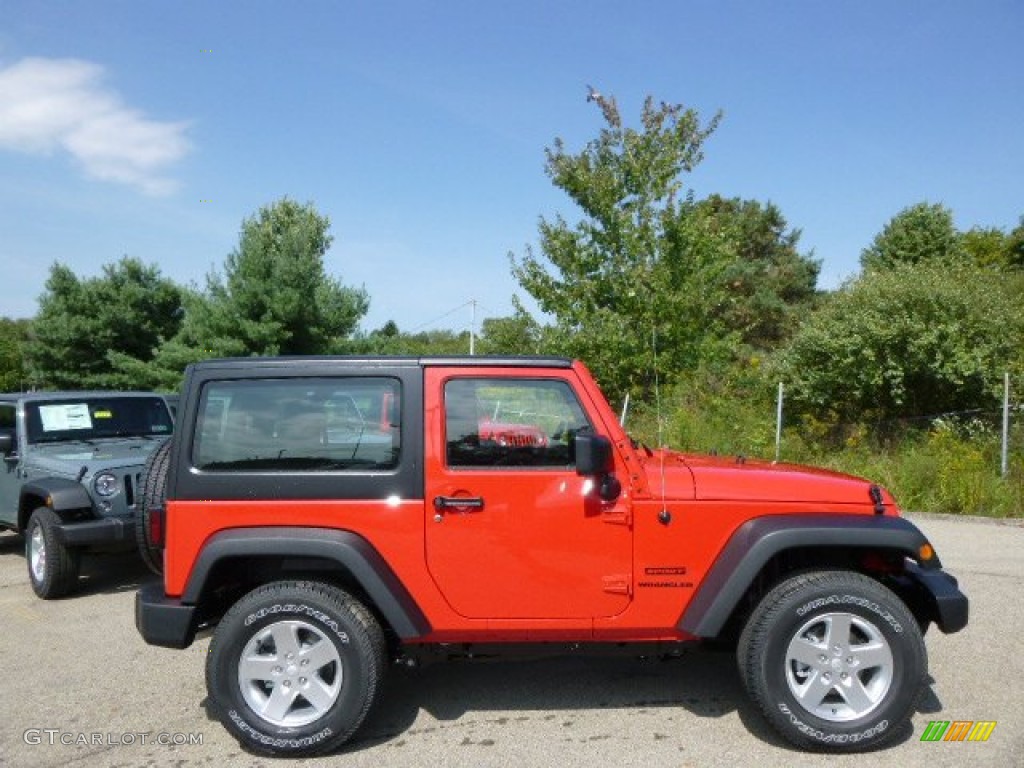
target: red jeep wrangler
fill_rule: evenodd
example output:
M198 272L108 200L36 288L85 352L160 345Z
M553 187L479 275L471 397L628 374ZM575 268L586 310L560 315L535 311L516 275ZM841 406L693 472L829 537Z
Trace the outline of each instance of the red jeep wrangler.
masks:
M321 358L210 360L188 368L175 435L148 464L140 542L147 558L165 577L137 594L136 625L147 643L187 648L200 630L216 626L206 666L208 693L226 728L255 752L296 755L328 752L352 737L375 699L388 661L459 644L459 648L658 643L662 649L701 639L736 639L740 677L765 716L786 739L803 747L858 751L884 744L912 714L928 673L923 634L932 621L948 633L967 625L967 601L920 530L903 518L888 493L867 481L820 470L646 449L631 442L583 364L560 358Z

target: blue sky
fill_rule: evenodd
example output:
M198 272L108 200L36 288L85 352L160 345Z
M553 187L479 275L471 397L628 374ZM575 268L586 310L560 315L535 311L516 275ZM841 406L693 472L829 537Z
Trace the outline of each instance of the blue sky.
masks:
M705 147L705 161L685 182L699 196L715 193L774 202L802 234L801 247L823 260L821 286L834 287L857 270L860 251L898 210L923 200L949 205L959 226L1014 227L1024 210L1024 2L908 0L713 2L582 2L225 2L0 0L0 316L31 317L52 262L61 261L84 277L127 254L157 265L176 282L200 282L236 246L241 219L282 196L313 204L333 222L327 269L347 284L364 285L372 298L367 330L394 319L403 330L469 327L471 298L479 302L478 316L509 314L516 287L507 258L535 242L538 216L576 212L543 173L544 148L558 135L574 150L600 131L600 112L585 100L587 83L616 98L627 122L636 125L643 96L695 107L707 118L721 108L725 119Z

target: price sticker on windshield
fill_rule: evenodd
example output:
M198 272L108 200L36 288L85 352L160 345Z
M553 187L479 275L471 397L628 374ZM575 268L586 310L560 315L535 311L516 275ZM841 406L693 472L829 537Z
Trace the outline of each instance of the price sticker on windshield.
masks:
M51 432L71 430L92 429L92 422L88 406L84 403L70 403L66 404L43 405L38 408L44 432Z

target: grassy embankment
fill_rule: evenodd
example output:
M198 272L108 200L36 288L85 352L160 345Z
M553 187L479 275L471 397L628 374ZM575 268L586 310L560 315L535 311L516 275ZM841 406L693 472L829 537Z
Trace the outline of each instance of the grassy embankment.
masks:
M1009 473L1005 478L1000 475L1001 434L996 415L991 423L975 419L954 421L950 419L925 420L911 425L826 425L808 420L792 425L786 420L781 445L781 460L830 468L871 479L892 491L903 510L998 517L1024 517L1024 425L1019 421L1011 427ZM715 386L693 387L662 393L662 440L673 449L700 452L715 451L721 455L740 454L750 458L775 458L775 393L724 393ZM657 420L653 407L643 407L631 414L627 430L636 438L653 447L658 442Z

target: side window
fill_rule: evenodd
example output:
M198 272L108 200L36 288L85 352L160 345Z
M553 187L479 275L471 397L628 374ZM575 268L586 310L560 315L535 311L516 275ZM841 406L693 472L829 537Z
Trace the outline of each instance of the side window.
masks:
M4 404L0 406L0 434L7 434L11 435L13 444L12 447L12 452L17 452L16 427L16 409L14 405Z
M552 379L505 379L459 378L448 381L445 386L446 459L450 467L482 468L508 467L566 468L574 465L573 440L576 432L592 428L573 391L566 382Z
M200 405L192 462L198 469L212 471L255 470L278 471L357 471L393 469L397 466L401 450L400 383L393 378L351 377L331 379L242 380L210 383L205 386Z

